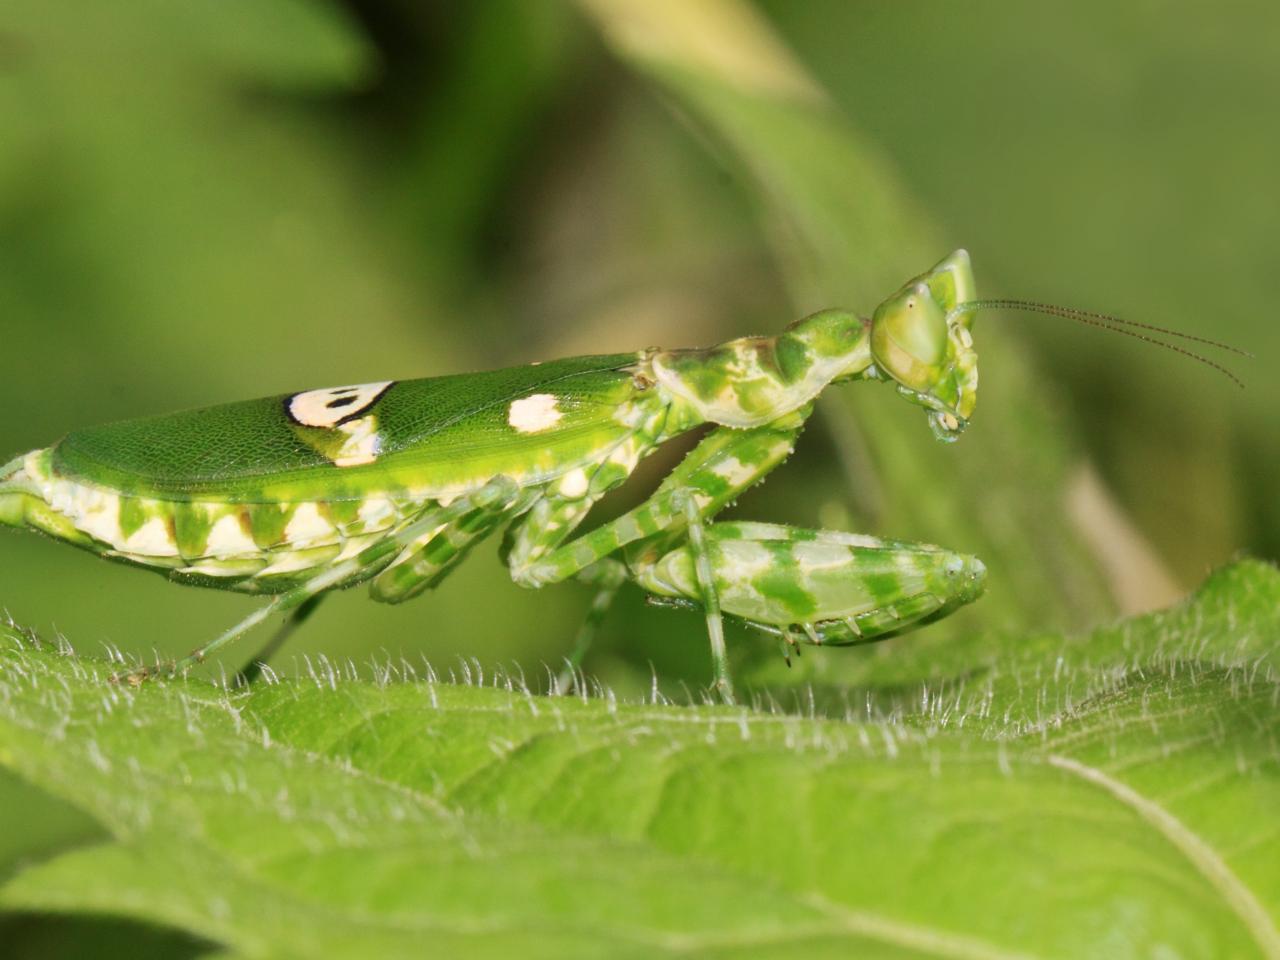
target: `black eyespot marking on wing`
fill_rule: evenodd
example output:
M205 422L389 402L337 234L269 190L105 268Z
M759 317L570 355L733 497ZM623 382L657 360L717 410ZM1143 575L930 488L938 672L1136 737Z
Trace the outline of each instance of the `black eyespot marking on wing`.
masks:
M302 426L325 429L331 429L360 418L394 385L394 380L305 391L284 398L284 412L291 421Z

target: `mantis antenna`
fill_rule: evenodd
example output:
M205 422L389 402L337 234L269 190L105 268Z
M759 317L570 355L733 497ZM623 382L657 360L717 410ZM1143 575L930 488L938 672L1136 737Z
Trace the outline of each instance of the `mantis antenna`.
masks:
M1242 389L1246 386L1237 376L1224 366L1198 353L1148 334L1155 333L1228 351L1241 356L1253 358L1249 352L1225 343L1145 323L1129 320L1106 314L1073 308L1016 299L985 299L961 302L949 312L948 321L955 317L982 309L1010 309L1063 318L1144 341L1184 355L1218 371Z

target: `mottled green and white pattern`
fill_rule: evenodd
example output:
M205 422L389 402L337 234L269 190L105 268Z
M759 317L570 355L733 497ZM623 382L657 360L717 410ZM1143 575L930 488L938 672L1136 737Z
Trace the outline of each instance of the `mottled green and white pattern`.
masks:
M194 662L276 610L294 609L331 588L367 581L374 600L401 602L438 583L480 540L505 525L503 554L515 582L535 588L577 576L600 586L595 617L626 578L655 594L699 605L706 611L721 692L730 693L719 627L720 610L795 641L846 643L869 640L939 617L980 594L983 572L979 561L930 546L763 524L713 523L711 518L789 457L815 399L831 383L863 379L892 381L905 398L925 408L937 436L951 440L963 430L976 400L977 370L968 312L954 308L974 295L968 257L960 250L886 299L869 321L842 310L826 310L791 324L780 336L740 338L708 349L666 350L576 358L483 373L327 388L75 431L57 443L17 458L0 470L0 523L34 529L105 557L156 570L177 581L278 597L271 605L177 665ZM631 475L639 461L668 440L708 423L713 429L645 502L616 520L575 537L592 504Z
M722 610L755 625L774 627L793 641L839 645L868 642L942 616L980 596L986 570L978 559L927 545L890 541L861 535L749 522L719 523L707 527L707 545ZM638 573L636 581L655 595L699 601L694 555L687 545L678 547Z

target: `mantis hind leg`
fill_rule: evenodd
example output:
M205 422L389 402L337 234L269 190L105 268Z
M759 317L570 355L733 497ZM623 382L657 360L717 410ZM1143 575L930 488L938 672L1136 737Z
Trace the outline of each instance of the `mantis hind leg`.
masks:
M383 569L369 583L370 597L376 601L394 604L404 602L437 585L482 540L511 512L511 504L499 503L477 506L448 525L427 531L420 539L410 543Z
M327 594L320 593L312 595L291 611L286 620L254 656L240 668L233 679L233 684L246 686L258 679L268 660L278 652L292 635L312 614Z
M548 497L538 501L510 530L502 549L503 558L513 572L513 578L521 582L518 574L539 558L554 550L568 538L586 516L598 497L587 495L579 498ZM552 680L552 693L563 695L572 692L579 682L579 671L628 571L619 560L603 557L573 572L573 578L597 588L586 616L576 634L569 654L564 660L564 666Z
M685 539L689 513L686 501L692 499L697 516L707 521L788 458L811 407L805 407L762 427L741 430L721 427L710 432L648 499L623 515L571 540L567 539L586 514L586 509L565 501L550 501L545 516L536 507L513 529L506 552L513 579L521 585L534 588L570 579L604 558L626 549L627 566L648 555L655 558Z
M626 567L621 562L610 559L600 561L580 573L577 579L597 585L597 589L587 614L575 637L573 646L563 668L555 678L552 692L561 695L570 693L578 683L578 673L606 615L610 609L620 587L627 577Z
M299 585L277 596L210 641L176 661L151 667L142 667L113 676L113 681L137 685L156 675L172 676L180 674L204 662L211 654L240 638L278 612L299 610L328 590L359 576L363 570L360 557L335 565ZM286 637L298 623L287 623L282 628ZM377 549L377 544L365 553Z
M372 544L353 557L333 564L288 589L213 639L177 661L153 667L142 667L115 675L112 680L137 685L154 675L173 675L182 673L203 662L213 653L236 640L278 612L298 611L310 604L311 608L283 626L290 632L316 607L311 602L329 590L363 581L383 570L434 531L447 529L475 510L500 512L519 508L520 488L509 478L500 475L478 491L445 507L431 506L406 525Z

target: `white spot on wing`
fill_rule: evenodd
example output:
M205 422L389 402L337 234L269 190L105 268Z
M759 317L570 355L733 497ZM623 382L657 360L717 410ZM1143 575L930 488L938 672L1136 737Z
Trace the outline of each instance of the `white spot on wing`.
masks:
M304 426L323 428L331 428L362 413L375 403L393 382L383 381L305 391L294 395L287 400L288 413L296 422Z
M550 394L535 394L512 402L508 414L508 423L519 433L534 433L544 431L556 425L563 416L557 405L557 398Z

